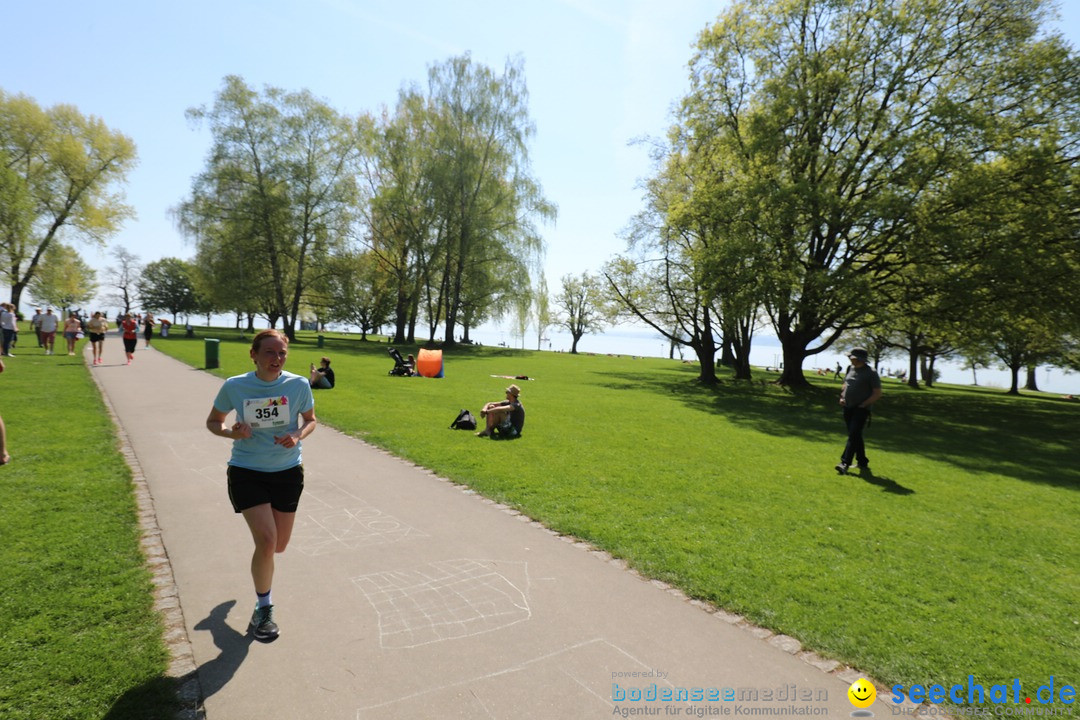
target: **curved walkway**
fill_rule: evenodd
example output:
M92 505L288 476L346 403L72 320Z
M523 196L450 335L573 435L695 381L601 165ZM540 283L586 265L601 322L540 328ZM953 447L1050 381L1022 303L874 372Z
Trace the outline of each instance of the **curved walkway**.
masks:
M278 556L273 599L282 637L270 644L255 643L245 631L254 601L248 566L252 548L248 530L228 505L224 470L230 443L207 433L203 424L221 380L151 349L139 349L131 366L111 361L91 369L115 417L136 477L149 562L154 572L174 658L170 673L181 679L188 716L222 720L254 718L601 718L639 714L692 717L728 714L849 716L853 709L845 692L859 674L803 650L794 639L752 627L740 618L692 600L661 582L646 580L607 554L553 532L514 511L323 425L304 443L306 488L289 551ZM872 710L888 715L880 701Z

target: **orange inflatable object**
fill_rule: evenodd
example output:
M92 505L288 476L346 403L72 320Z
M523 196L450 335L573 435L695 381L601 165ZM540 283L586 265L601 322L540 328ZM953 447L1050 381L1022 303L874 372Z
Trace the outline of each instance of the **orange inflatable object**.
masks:
M417 364L417 371L419 375L430 378L443 377L443 355L442 350L419 349L418 353Z

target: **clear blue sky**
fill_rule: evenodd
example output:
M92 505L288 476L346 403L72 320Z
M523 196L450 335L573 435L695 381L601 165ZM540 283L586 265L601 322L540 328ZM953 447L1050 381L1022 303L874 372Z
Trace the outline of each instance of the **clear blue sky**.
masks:
M636 181L650 170L646 148L627 146L632 137L662 134L669 121L669 107L686 90L686 68L697 33L714 19L720 4L706 0L661 0L650 2L604 0L416 2L379 3L356 0L230 0L177 2L15 2L4 11L4 42L0 44L0 89L33 97L40 104L71 103L135 139L140 163L130 177L126 196L139 215L109 242L128 248L146 262L166 256L191 257L194 249L180 237L166 213L189 191L191 178L203 167L209 141L205 130L190 127L183 114L188 107L211 103L226 74L239 74L251 85L309 89L342 112L356 113L393 105L403 84L426 82L427 67L463 52L500 71L509 56L523 56L536 134L531 152L534 172L549 199L559 205L559 221L543 229L548 248L546 274L553 288L564 273L595 270L623 245L616 235L640 206ZM99 253L79 245L90 260Z

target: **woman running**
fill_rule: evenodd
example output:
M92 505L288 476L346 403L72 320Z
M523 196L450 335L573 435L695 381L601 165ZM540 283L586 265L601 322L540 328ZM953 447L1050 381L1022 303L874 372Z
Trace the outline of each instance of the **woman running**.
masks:
M87 324L87 329L92 348L93 356L93 365L98 365L102 363L103 343L107 331L109 326L108 322L101 312L95 312Z
M133 359L137 344L138 334L138 324L130 313L126 313L121 323L121 328L123 332L122 338L125 350L127 360L126 364L130 365Z
M288 353L288 338L277 330L265 330L255 336L250 352L256 370L226 379L214 401L205 425L213 434L234 440L227 470L228 492L235 512L243 515L252 535L255 547L251 562L251 572L256 594L256 605L249 627L256 639L266 642L276 639L279 629L274 619L271 595L275 553L284 552L290 539L300 496L304 487L301 443L315 428L314 399L308 378L284 371ZM227 426L226 419L230 412L236 412L235 423Z

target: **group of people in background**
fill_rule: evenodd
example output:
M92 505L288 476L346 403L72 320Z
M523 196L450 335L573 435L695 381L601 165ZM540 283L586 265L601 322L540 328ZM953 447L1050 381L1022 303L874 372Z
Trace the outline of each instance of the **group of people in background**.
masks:
M102 365L105 335L111 327L105 313L99 311L88 317L80 310L73 310L63 322L51 307L44 310L39 307L29 321L36 337L38 347L44 349L46 355L54 355L56 334L62 331L68 356L75 356L77 341L86 336L90 339L94 365ZM139 314L126 313L117 316L116 327L122 331L127 361L130 365L134 357L140 326L143 333L146 348L150 346L155 326L160 324L162 335L166 335L169 322L165 320L157 321L151 313ZM14 352L18 339L18 314L14 305L0 302L0 329L2 333L2 357L15 357Z

